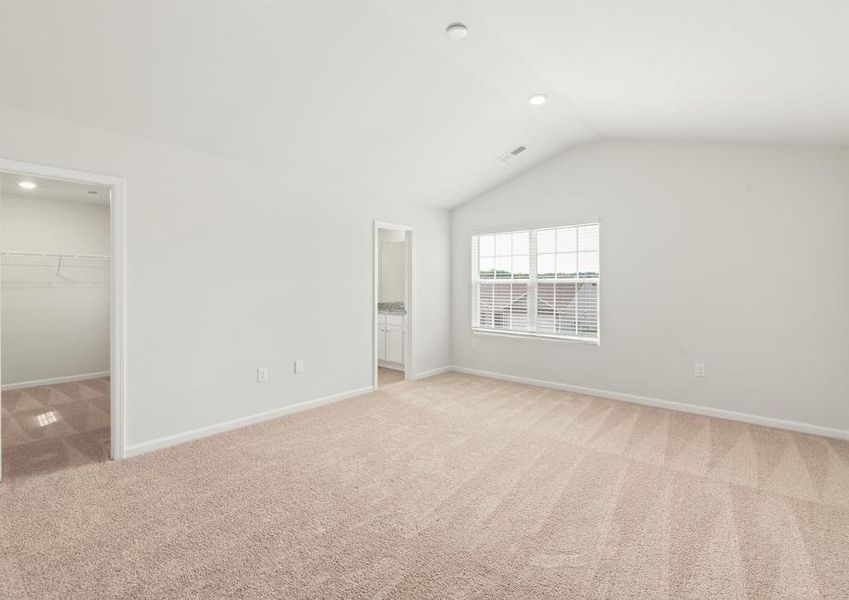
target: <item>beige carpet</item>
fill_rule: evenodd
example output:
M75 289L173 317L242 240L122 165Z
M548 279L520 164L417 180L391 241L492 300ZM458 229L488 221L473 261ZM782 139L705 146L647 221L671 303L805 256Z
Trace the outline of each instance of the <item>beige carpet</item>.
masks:
M0 594L8 598L830 598L849 598L849 443L462 375L446 374L426 380L393 384L383 391L119 463L92 465L7 482L0 496Z

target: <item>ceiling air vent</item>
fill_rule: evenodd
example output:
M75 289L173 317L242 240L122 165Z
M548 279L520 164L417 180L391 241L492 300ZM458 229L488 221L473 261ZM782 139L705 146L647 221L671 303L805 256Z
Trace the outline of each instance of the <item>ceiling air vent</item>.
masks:
M507 162L516 156L517 156L527 150L527 146L520 145L512 150L501 155L497 157L498 161L503 163Z

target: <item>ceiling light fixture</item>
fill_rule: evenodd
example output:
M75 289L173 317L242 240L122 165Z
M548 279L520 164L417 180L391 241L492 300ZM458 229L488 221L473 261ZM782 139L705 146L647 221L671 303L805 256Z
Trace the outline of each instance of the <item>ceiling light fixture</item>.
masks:
M529 102L531 105L538 106L543 104L548 100L547 95L543 94L536 94L529 97Z
M35 189L37 186L34 182L26 180L18 182L18 186L24 189L29 190Z
M468 28L464 24L457 22L449 25L446 30L447 35L451 38L457 40L465 38L468 34Z

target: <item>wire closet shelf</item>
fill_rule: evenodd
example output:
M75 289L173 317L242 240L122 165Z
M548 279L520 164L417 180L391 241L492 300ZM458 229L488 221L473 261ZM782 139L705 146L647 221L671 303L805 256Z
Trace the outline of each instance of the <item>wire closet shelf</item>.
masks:
M3 251L0 254L0 264L3 268L2 275L2 285L51 284L72 285L76 284L99 285L108 281L111 264L111 254L48 253Z

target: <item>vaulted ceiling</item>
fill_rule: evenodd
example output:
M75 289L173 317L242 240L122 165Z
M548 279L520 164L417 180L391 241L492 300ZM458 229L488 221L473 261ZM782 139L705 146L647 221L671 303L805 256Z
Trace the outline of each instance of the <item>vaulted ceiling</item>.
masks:
M842 0L461 0L175 0L168 2L117 2L111 0L0 0L0 104L261 164L301 176L336 178L363 192L390 193L400 201L451 207L562 149L602 137L640 137L705 140L849 144L849 2ZM471 33L463 40L448 39L444 28L453 21L465 22ZM521 144L529 150L505 163L497 158ZM546 93L550 100L542 106L530 106L529 95Z

